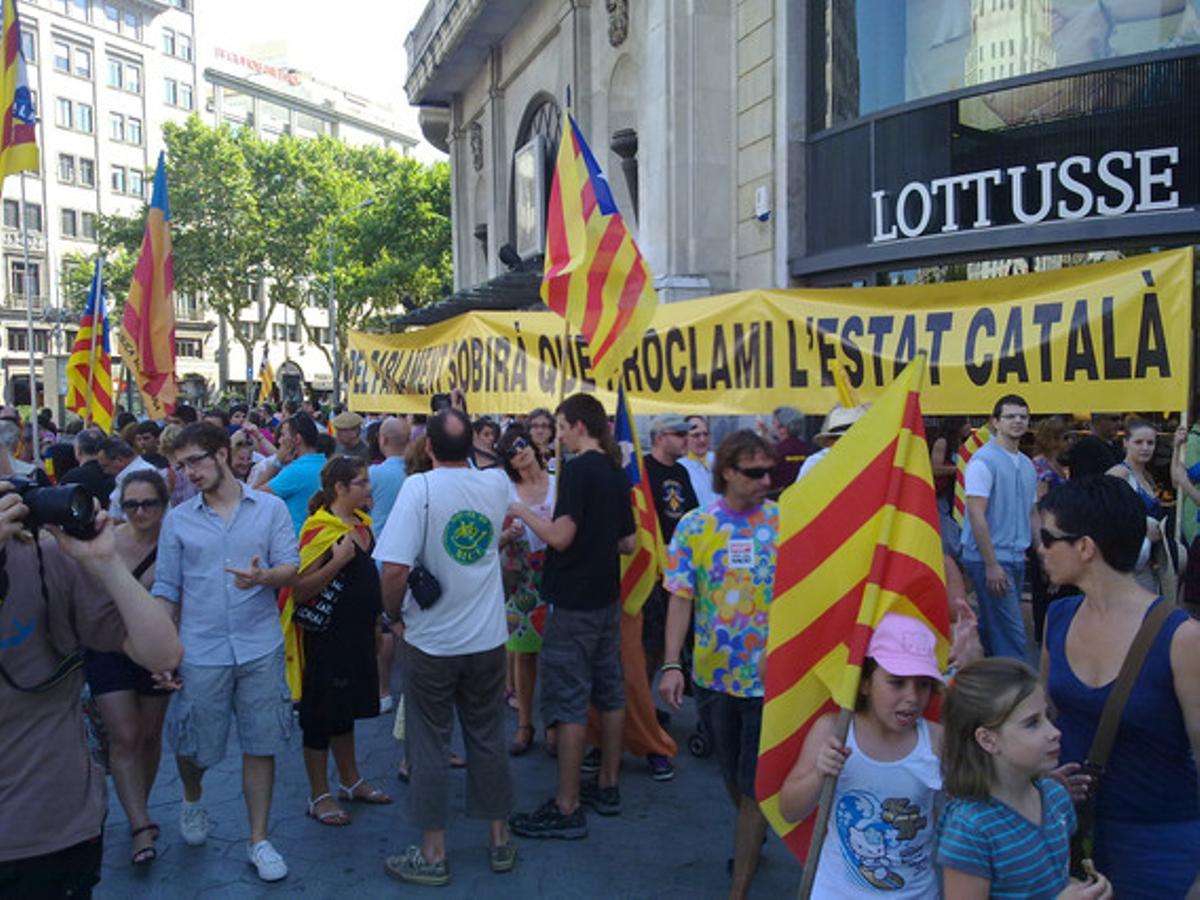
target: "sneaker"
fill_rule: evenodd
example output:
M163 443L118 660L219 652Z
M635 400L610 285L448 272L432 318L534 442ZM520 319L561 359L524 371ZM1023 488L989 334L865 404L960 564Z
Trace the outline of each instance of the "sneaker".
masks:
M619 814L621 810L619 787L615 785L602 788L596 781L588 781L581 784L580 797L581 803L590 807L599 814L605 816L614 816Z
M507 873L515 867L517 859L517 848L510 838L506 843L498 846L491 846L488 850L489 864L491 871L498 874Z
M205 843L209 832L209 821L206 810L198 802L192 803L184 801L181 808L180 819L180 830L185 843L190 846L200 846Z
M598 773L601 767L601 753L599 748L594 747L587 750L583 758L580 768L581 773L586 774L594 774Z
M389 694L379 697L379 704L380 714L387 714L393 712L395 708L395 700L393 696Z
M283 859L268 840L263 840L249 846L248 853L250 863L256 868L258 876L265 882L271 882L278 881L286 877L288 870L286 864Z
M431 886L444 886L450 883L450 873L448 860L444 859L437 862L430 862L425 859L419 846L408 846L402 855L386 857L384 865L386 873L392 877L410 883Z
M675 769L671 759L663 755L649 754L646 759L650 769L652 779L661 782L672 780L675 773Z
M587 824L582 805L570 814L564 814L559 808L555 798L551 798L532 813L516 814L510 818L510 829L519 836L534 838L554 838L570 840L585 838L588 833Z

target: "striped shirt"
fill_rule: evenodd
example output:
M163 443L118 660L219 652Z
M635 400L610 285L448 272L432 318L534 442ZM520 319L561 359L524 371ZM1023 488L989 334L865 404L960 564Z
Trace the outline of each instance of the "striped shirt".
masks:
M938 862L942 867L988 879L991 898L1054 898L1068 885L1069 841L1077 826L1075 813L1067 791L1057 782L1044 777L1036 782L1042 796L1042 825L1036 825L1005 804L993 798L982 800L955 799L950 802L941 823Z

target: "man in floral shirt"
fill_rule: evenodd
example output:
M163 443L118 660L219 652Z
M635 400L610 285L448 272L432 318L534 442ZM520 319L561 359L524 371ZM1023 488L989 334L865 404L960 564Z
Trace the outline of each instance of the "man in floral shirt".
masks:
M750 430L741 430L726 437L718 447L713 466L714 484L720 496L707 506L688 512L680 521L671 540L664 589L670 594L660 695L677 710L685 688L680 654L692 610L696 614L693 676L700 713L710 730L722 775L737 810L731 898L746 897L757 866L766 824L753 794L764 692L760 661L765 652L769 609L773 588L780 509L767 496L774 459L769 443Z

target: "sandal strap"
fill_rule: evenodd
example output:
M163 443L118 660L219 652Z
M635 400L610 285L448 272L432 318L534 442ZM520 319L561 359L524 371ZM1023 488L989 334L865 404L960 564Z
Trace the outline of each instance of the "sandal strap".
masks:
M347 786L339 782L338 789L351 799L354 795L354 791L364 783L366 777L360 777L354 784Z
M130 836L134 837L145 832L152 830L160 831L160 826L154 822L130 831Z
M335 800L331 792L325 792L314 798L309 798L307 802L310 812L313 812L318 804L326 800Z

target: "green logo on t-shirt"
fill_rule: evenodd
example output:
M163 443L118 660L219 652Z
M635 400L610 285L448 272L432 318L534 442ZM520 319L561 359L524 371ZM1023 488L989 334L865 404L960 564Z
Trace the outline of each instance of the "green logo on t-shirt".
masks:
M475 510L463 510L454 514L448 522L443 535L443 542L446 553L456 562L463 565L470 565L484 556L493 536L494 528L487 516Z

